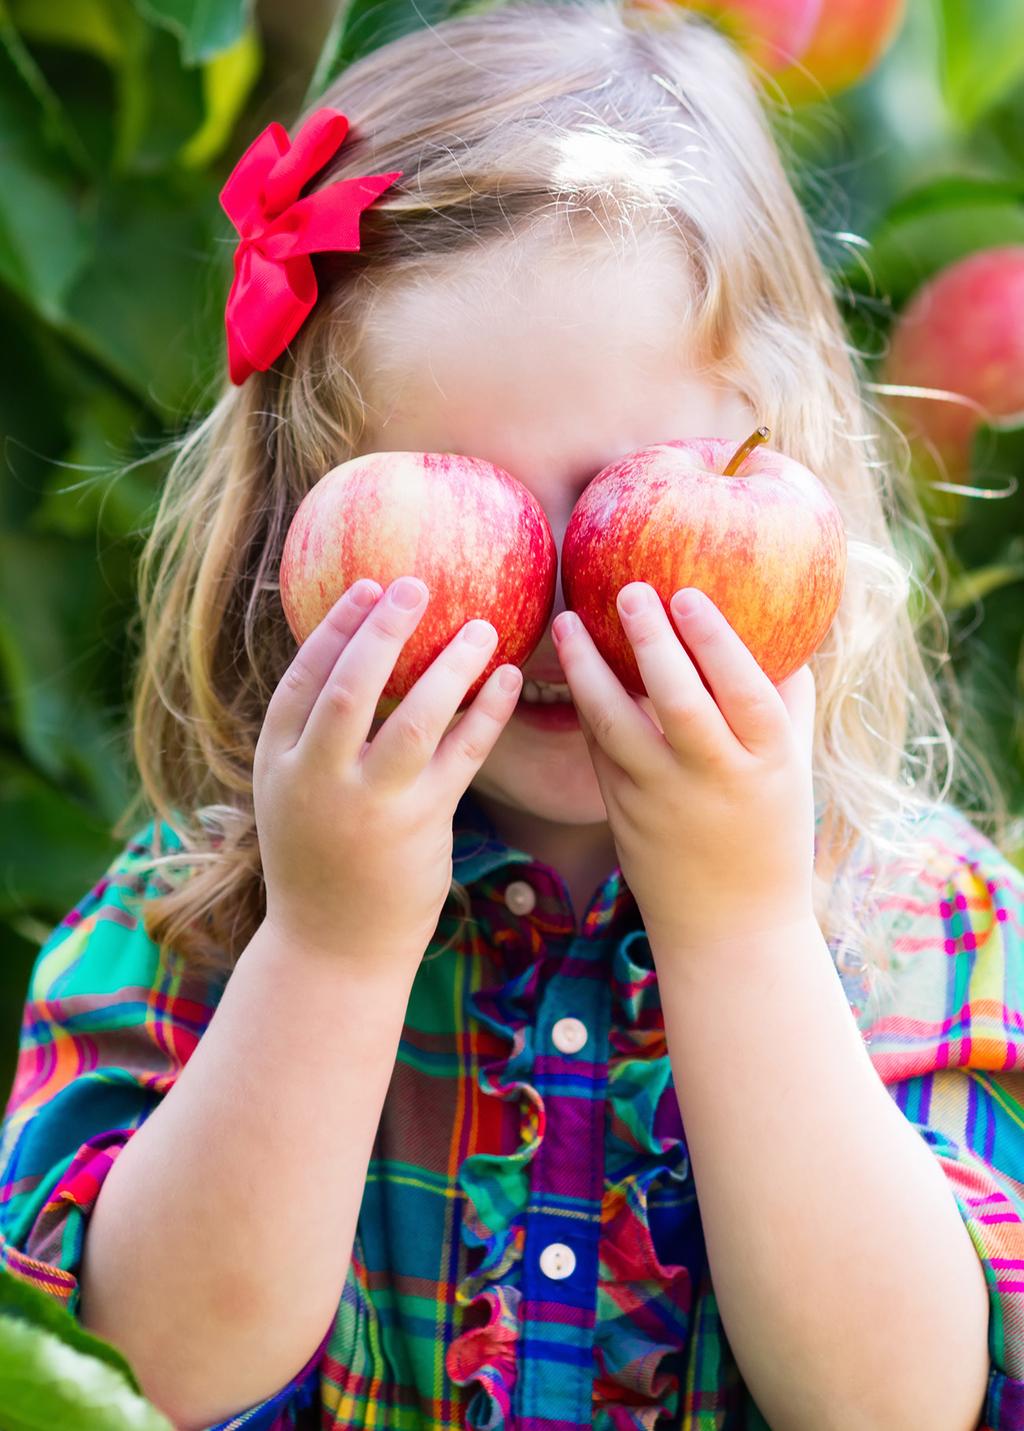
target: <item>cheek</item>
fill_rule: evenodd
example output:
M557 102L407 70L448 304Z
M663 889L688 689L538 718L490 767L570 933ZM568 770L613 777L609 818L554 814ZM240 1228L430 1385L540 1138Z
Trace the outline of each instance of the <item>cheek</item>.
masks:
M595 771L584 742L573 742L571 752L560 752L556 763L539 759L534 753L523 748L504 745L501 737L471 782L472 788L508 806L550 823L561 824L589 824L607 820L607 813Z

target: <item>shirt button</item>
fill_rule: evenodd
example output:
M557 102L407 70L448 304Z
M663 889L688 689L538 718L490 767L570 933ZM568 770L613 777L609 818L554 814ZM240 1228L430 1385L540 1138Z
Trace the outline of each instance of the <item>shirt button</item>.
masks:
M536 893L530 884L522 880L515 880L510 882L505 891L505 903L510 912L518 916L528 915L536 906Z
M574 1253L568 1245L555 1242L544 1248L540 1255L540 1266L543 1273L552 1280L561 1280L570 1276L576 1267L576 1258Z
M569 1054L577 1052L586 1044L588 1037L588 1031L583 1022L574 1017L563 1017L556 1021L552 1029L552 1040L556 1048L563 1053Z

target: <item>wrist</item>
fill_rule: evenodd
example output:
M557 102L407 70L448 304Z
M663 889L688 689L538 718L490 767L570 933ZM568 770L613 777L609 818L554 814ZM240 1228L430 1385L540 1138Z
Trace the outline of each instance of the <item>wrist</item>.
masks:
M741 967L745 963L758 966L784 948L814 940L824 940L812 907L794 912L765 911L762 915L747 913L742 918L708 925L702 929L692 927L646 926L655 966L680 966L691 971L714 969L724 964L731 968Z
M390 936L368 939L346 931L330 938L281 925L267 914L257 930L252 942L288 967L314 967L337 972L349 985L353 978L367 984L393 984L397 980L411 985L428 944Z

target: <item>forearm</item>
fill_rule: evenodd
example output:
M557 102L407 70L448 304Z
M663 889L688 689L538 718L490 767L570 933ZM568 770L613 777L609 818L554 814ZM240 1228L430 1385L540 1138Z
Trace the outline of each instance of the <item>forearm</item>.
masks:
M699 1201L713 1283L725 1329L742 1375L774 1431L974 1431L986 1385L988 1302L983 1270L942 1170L916 1130L907 1122L873 1069L817 924L807 919L782 936L706 952L700 964L654 948L670 1058Z
M203 1037L169 1093L125 1146L101 1189L86 1235L81 1281L81 1319L88 1328L124 1349L147 1395L183 1428L205 1427L267 1397L294 1376L312 1355L333 1318L347 1273L369 1158L395 1059L416 964L415 958L388 959L369 951L358 962L287 948L264 924L242 953Z

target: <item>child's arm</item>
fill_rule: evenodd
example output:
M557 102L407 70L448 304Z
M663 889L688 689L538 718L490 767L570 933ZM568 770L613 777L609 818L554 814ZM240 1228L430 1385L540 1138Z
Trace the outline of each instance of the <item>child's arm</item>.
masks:
M314 1356L334 1318L348 1268L371 1147L394 1063L411 985L451 887L453 812L514 708L522 680L518 669L498 666L454 725L453 718L496 647L497 633L488 622L472 621L450 642L369 740L378 701L402 648L426 609L426 587L405 581L380 596L375 583L356 582L303 644L269 703L254 758L253 794L266 894L267 917L237 963L206 1032L177 1081L110 1169L91 1217L83 1257L81 1312L86 1325L124 1347L150 1397L189 1430L253 1405L287 1383Z
M854 1021L820 929L811 918L789 928L706 948L707 961L677 960L670 949L656 952L671 1065L694 1173L715 1293L738 1366L769 1426L783 1428L926 1428L930 1431L965 1431L978 1426L989 1376L987 1278L941 1165L879 1079Z
M714 603L697 591L674 594L668 615L653 588L633 582L619 593L619 610L659 725L652 721L611 672L579 621L560 613L552 629L592 753L624 874L641 911L658 975L669 1055L698 1196L715 1296L740 1373L768 1423L779 1430L916 1427L954 1431L976 1426L983 1399L1000 1428L1021 1404L1017 1337L992 1336L1005 1396L989 1374L986 1289L1006 1288L1020 1262L1022 1219L1000 1206L1010 1253L980 1265L978 1220L968 1228L929 1148L883 1087L859 1035L814 912L813 676L806 666L774 687ZM917 1028L943 1030L945 1056L964 1043L960 986L940 928L923 988L950 989L951 1006L937 1011L913 989L900 1033L909 1044ZM989 967L977 986L987 1012L1005 1010L1017 1022L1019 949L1004 991ZM974 1165L967 1174L984 1199L992 1187L991 1175ZM993 1042L989 1067L1001 1068L1005 1047ZM985 1141L984 1123L965 1120L971 1138ZM988 1047L974 1020L977 1047Z
M411 984L421 951L371 948L323 952L286 946L265 923L241 955L206 1032L169 1093L127 1144L105 1181L88 1227L81 1276L81 1319L86 1326L124 1349L146 1394L185 1431L208 1426L268 1397L300 1371L331 1326L347 1271L371 1148L395 1059Z

